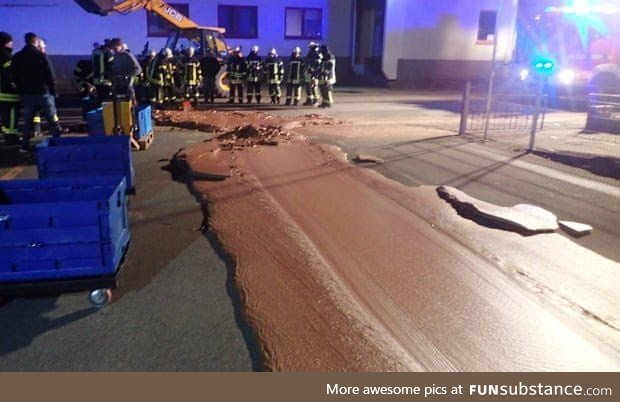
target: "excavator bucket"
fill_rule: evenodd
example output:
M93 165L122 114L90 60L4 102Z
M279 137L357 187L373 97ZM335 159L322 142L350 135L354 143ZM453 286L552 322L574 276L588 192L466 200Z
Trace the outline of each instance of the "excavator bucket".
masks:
M112 10L115 5L115 0L75 0L75 2L83 8L87 12L104 16L108 14Z

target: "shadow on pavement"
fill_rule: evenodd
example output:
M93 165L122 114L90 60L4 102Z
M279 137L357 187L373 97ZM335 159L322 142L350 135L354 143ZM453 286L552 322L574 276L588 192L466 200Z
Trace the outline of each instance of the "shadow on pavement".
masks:
M585 154L563 152L552 152L541 150L534 150L533 154L555 162L586 170L598 176L608 177L616 179L620 179L620 158L613 157L597 156Z
M49 318L45 316L56 308L56 303L57 297L37 298L31 298L17 299L7 302L4 306L0 308L0 340L0 357L30 345L35 338L40 335L58 328L62 327L86 317L98 311L98 308L91 307L76 311L57 318Z
M258 341L252 328L244 314L244 307L243 298L235 284L235 277L236 263L233 256L229 255L225 250L216 234L212 231L210 231L208 222L209 212L208 205L205 201L201 193L195 191L192 185L192 175L188 171L188 167L183 165L175 156L169 162L169 164L161 167L161 169L170 173L172 179L186 185L188 190L194 197L201 207L203 214L203 219L200 229L207 240L220 259L225 263L227 269L226 286L226 291L232 302L236 323L243 337L249 353L253 371L264 371L264 365Z

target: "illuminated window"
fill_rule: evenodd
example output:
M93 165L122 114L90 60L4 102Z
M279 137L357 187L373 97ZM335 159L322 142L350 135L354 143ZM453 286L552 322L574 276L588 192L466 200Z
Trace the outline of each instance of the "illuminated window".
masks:
M147 37L168 37L169 32L175 28L172 24L166 21L161 17L154 13L146 13L147 17ZM169 5L185 17L189 18L189 3L168 3Z
M494 40L494 36L496 27L497 11L493 10L481 10L479 17L479 23L478 28L477 41L483 43L488 42L492 43Z
M251 6L218 5L218 25L221 27L226 29L226 37L231 38L258 38L257 6Z
M321 39L322 33L322 9L318 8L285 8L285 38L290 39Z

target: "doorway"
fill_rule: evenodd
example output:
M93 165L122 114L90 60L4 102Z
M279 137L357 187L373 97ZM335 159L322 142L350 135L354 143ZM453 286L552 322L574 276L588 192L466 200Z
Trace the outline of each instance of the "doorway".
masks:
M383 45L385 22L386 0L356 0L354 5L355 15L354 19L355 23L355 35L353 65L354 69L357 74L380 74L382 70Z

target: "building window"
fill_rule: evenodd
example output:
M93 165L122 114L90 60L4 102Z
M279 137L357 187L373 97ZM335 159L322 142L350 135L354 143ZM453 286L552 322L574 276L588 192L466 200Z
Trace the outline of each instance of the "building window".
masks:
M477 39L478 43L493 43L494 39L495 31L496 27L497 11L493 10L481 10L479 17L479 21Z
M168 37L170 31L176 29L173 25L155 13L151 13L147 12L147 37ZM172 8L185 17L189 18L189 3L168 3Z
M226 29L225 37L232 38L258 38L258 31L257 6L251 6L218 5L218 25Z
M322 9L318 8L285 8L285 39L321 39L322 35Z

